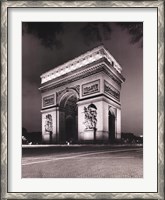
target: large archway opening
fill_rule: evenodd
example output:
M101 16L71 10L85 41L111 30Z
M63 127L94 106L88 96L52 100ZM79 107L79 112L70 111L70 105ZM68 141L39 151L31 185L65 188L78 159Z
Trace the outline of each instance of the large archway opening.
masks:
M78 137L78 114L77 101L78 99L76 94L72 92L66 92L66 93L61 99L59 107L60 116L59 117L59 139L60 143L64 143L68 142L73 143L77 143Z
M109 110L109 141L110 143L114 143L115 141L115 113L113 111Z

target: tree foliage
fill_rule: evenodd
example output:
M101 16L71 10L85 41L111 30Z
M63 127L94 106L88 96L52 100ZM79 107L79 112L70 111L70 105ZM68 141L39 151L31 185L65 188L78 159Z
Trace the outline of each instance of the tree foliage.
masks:
M143 23L141 22L136 22L138 23L132 22L120 22L116 24L122 27L122 29L127 30L131 37L131 41L129 41L133 44L140 42L140 43L142 47L143 31Z
M42 44L46 47L52 48L53 46L60 47L62 46L62 43L60 38L58 38L59 34L62 34L63 32L63 23L43 22L24 22L23 24L23 28L22 30L24 35L25 32L28 33L35 35L36 37L40 39Z

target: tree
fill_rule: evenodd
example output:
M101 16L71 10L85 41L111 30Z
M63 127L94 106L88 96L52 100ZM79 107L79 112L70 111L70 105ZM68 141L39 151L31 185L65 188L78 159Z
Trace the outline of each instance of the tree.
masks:
M62 46L62 43L60 39L58 39L58 34L62 34L63 32L63 27L62 22L57 23L49 22L23 22L23 25L22 34L27 33L33 34L35 36L40 39L42 44L46 47L52 48L53 46L60 47Z
M141 22L120 22L115 24L119 25L123 30L127 30L131 37L131 41L129 41L133 44L140 42L141 48L143 45L143 23Z
M28 131L27 133L27 129L23 127L22 128L22 136L25 136L26 138Z

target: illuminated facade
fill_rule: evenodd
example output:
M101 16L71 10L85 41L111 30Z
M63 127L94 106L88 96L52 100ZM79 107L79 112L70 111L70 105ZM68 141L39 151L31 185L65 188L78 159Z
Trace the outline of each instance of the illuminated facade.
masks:
M114 142L116 139L121 139L121 108L120 97L121 85L125 80L121 74L122 68L108 51L102 46L100 46L72 60L49 71L41 75L41 85L40 89L42 98L42 107L41 111L42 117L42 137L44 143L66 143L67 141L75 143L89 143L93 142L100 143Z

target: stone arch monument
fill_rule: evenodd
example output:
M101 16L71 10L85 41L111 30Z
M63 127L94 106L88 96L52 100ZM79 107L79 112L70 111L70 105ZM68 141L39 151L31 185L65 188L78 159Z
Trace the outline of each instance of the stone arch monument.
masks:
M109 142L113 143L117 139L121 139L121 108L120 97L121 85L125 80L121 73L122 69L118 62L114 58L102 45L80 56L41 75L41 85L40 89L42 98L42 106L41 110L42 118L42 137L44 143L66 143L67 141L75 143L89 143L97 142L102 143Z

